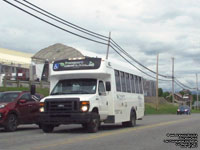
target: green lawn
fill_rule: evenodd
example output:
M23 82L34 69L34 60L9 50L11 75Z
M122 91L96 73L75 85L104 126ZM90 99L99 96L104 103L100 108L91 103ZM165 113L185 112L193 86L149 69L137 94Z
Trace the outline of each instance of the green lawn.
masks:
M198 110L194 109L193 108L191 112L194 113L200 113L200 109Z
M7 91L28 91L31 90L27 87L0 87L0 92ZM49 89L47 88L36 88L36 92L41 94L45 96L48 96L49 94Z
M171 104L163 104L159 105L159 107L157 111L155 105L155 104L150 103L146 103L145 106L145 115L152 114L175 114L177 113L177 109L178 107ZM198 110L192 109L191 113L200 113L200 110Z
M178 107L171 104L160 104L158 108L158 110L156 110L156 108L154 104L146 103L145 106L145 115L152 114L176 114L177 110Z

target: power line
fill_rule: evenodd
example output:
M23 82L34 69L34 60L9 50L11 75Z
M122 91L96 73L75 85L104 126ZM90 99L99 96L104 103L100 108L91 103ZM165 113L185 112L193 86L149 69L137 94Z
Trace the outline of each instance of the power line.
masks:
M41 10L46 13L52 16L65 22L73 26L83 30L89 32L98 36L103 37L107 39L108 39L108 37L103 35L89 30L74 24L59 17L45 10L30 2L26 0L22 0L24 1L32 6L33 6L38 9Z
M47 15L37 10L36 10L33 8L22 3L17 0L14 0L17 2L37 12L41 14L46 16L47 17L57 21L63 24L71 27L72 28L73 28L79 31L90 35L100 39L106 41L110 38L93 32L80 27L81 26L78 26L67 21L59 17L58 17L51 13L37 6L32 3L31 3L26 0L22 0L24 1L32 6L33 6L38 9L41 10L46 13L49 14ZM151 72L155 74L157 73L154 71L153 71L142 64L135 59L123 49L112 39L111 38L112 43L116 48L120 49L123 53L134 61L138 64L140 65ZM161 76L165 78L171 78L171 77L164 75L159 74L159 76ZM74 26L75 26L82 29L88 31L86 32L81 30L74 27L72 27ZM96 35L103 37L108 38L106 39L105 39L95 36ZM60 22L62 21L58 21L60 20L61 20L65 22L66 22L66 23ZM96 34L95 35L89 34L91 33ZM51 17L52 16L55 17L55 18L53 18ZM57 19L54 19L57 18L60 19L58 20ZM50 16L48 16L50 15L52 15ZM89 31L90 33L88 33ZM68 24L66 24L67 23L68 23ZM68 25L69 24L71 24L69 25ZM71 25L73 25L73 26L72 26Z
M127 59L121 54L111 45L109 46L119 55L130 64L138 70L144 74L154 79L157 79L155 77L145 72L136 66ZM169 81L171 80L166 80L160 79L158 80L165 81Z
M122 52L128 57L134 61L139 65L153 73L156 74L156 72L152 70L145 66L135 59L121 47L112 39L111 40L111 44ZM173 78L171 76L161 75L163 74L157 74L160 76L166 78Z
M174 83L180 87L180 88L185 89L189 89L184 87L175 80Z
M189 89L195 89L197 88L192 88L188 86L187 86L179 81L179 80L175 78L175 82L179 84L183 87Z
M23 3L19 2L18 0L13 0L16 1L18 3L47 17L53 19L53 20L68 26L81 32L91 35L92 36L96 37L96 38L100 38L101 40L107 41L107 40L101 38L91 34L92 34L88 33L87 32L83 31L65 23L64 23L62 21L67 22L67 23L70 23L65 20L63 20L62 18L60 18L44 10L44 9L42 9L39 7L25 0L23 0L29 4L43 11L43 12L45 12L51 15L51 16L47 15L41 12L41 11L39 11ZM3 1L7 2L15 7L25 12L25 13L27 13L32 16L35 17L40 20L43 21L51 25L53 25L54 27L60 28L62 30L66 31L77 36L82 37L82 38L85 38L92 41L97 42L102 44L102 42L97 41L92 39L92 40L86 37L83 37L83 36L79 35L67 30L66 29L62 28L54 24L49 22L5 0ZM112 40L112 44L127 56L132 59L134 61L146 69L147 69L153 73L156 74L155 72L140 63L136 60L129 54L123 49L115 41L111 39ZM159 74L160 76L167 78L167 76L161 75ZM54 16L55 17L58 18L58 19L56 19L52 17L51 16ZM103 43L104 45L107 45L106 43ZM59 21L58 19L60 19ZM60 20L62 20L61 22ZM88 29L87 31L89 31ZM76 26L79 27L79 26ZM73 24L74 25L74 24ZM91 32L91 31L90 31ZM94 33L94 32L93 32ZM96 33L95 33L96 34ZM99 35L99 34L98 34ZM105 37L105 36L104 36ZM113 43L114 43L114 44Z
M2 0L9 4L22 11L40 20L48 24L64 31L79 37L84 39L88 39L87 40L95 42L100 44L107 45L107 43L104 43L90 38L80 35L70 31L58 26L59 25L56 25L50 22L35 15L29 12L24 9L21 8L10 2L6 0Z
M66 21L60 18L60 20L58 17L52 18L55 16L51 17L53 14L50 16L44 13L42 13L47 11L43 10L43 12L39 11L21 2L17 0L13 0L20 4L32 10L45 16L53 20L65 25L81 32L89 35L102 40L107 41L108 41L108 37L106 37L106 39L96 35L93 34L95 33L88 33L88 31L85 31L77 27L74 27L74 25L70 25L69 22ZM59 19L54 19L57 18Z

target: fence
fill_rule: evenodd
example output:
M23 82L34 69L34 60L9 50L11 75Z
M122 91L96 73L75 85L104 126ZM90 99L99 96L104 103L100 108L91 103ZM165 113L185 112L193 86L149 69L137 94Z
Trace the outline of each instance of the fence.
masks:
M50 83L49 82L41 81L40 82L36 81L24 81L16 80L18 81L14 80L11 80L3 79L3 84L0 86L7 87L29 87L33 84L36 85L36 88L48 88L50 87Z

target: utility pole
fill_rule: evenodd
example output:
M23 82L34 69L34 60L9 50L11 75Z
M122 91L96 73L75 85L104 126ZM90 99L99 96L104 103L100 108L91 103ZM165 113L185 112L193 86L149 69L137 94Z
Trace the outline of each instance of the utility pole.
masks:
M159 101L158 96L158 66L159 56L159 52L157 55L157 59L156 72L156 110L158 110Z
M172 57L172 102L174 105L174 57Z
M110 31L109 33L109 37L108 41L107 50L106 59L108 59L109 49L110 45L111 33Z
M199 109L198 105L199 107L198 103L199 105L198 94L198 74L196 72L196 84L197 88L196 86L197 96L197 101L196 99L197 103L196 109Z

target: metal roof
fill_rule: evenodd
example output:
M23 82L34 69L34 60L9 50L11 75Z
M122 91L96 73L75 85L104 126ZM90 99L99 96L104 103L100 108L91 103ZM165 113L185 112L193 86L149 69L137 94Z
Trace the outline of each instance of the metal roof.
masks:
M47 61L52 62L52 61L64 59L78 57L83 57L84 55L77 50L71 47L58 43L56 44L55 44L41 50L35 54L32 58L32 59L35 63Z
M3 64L8 65L17 66L21 65L21 67L29 68L29 66L31 63L31 57L34 55L30 53L18 52L20 51L9 50L4 48L0 48L0 63Z

